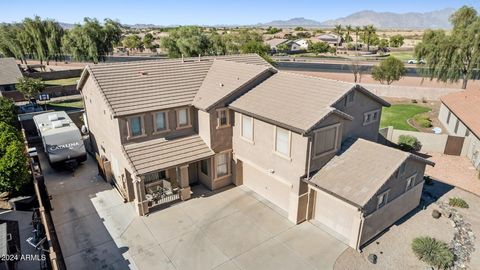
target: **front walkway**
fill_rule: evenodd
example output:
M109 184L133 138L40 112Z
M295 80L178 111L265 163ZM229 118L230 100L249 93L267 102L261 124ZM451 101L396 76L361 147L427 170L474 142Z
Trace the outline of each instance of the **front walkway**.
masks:
M478 177L478 173L469 159L463 156L454 156L436 153L428 153L431 157L427 158L437 164L433 167L427 165L425 174L430 176L435 179L473 193L480 196L480 180Z
M210 192L199 186L193 186L194 198L143 217L137 215L132 203L124 203L118 193L96 175L97 167L90 156L88 161L79 168L74 174L52 171L46 163L42 163L49 192L52 196L53 218L68 269L160 269L164 270L199 269L276 269L332 269L336 259L348 247L320 229L307 222L296 226L250 193L252 192L239 187L232 188L216 193Z

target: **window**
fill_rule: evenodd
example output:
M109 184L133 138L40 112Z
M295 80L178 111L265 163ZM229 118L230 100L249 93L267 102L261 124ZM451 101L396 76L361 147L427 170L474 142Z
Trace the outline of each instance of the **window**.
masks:
M413 175L407 179L406 186L406 191L407 191L412 188L415 184L416 174Z
M388 191L385 192L377 196L377 210L381 208L387 204L388 200Z
M330 153L337 151L338 139L337 137L338 133L339 124L336 125L323 128L315 132L314 143L314 157L318 157Z
M208 176L209 175L208 172L209 171L208 168L208 161L206 158L205 160L201 160L200 163L200 169L203 174Z
M279 127L275 127L275 150L278 154L279 153L288 157L290 156L290 131L287 130Z
M229 126L229 119L228 110L225 108L221 109L218 109L217 112L217 127L224 127Z
M157 112L155 115L155 123L154 121L155 127L155 132L159 132L166 131L168 128L167 112Z
M459 120L457 119L455 126L454 133L457 134L459 125Z
M467 137L471 134L470 133L469 129L466 129L465 133L465 137Z
M158 172L157 172L146 174L144 179L145 183L145 184L160 180L165 179L167 178L166 173L166 171L160 171Z
M177 127L186 127L190 126L190 124L189 109L187 108L177 109Z
M364 113L364 120L363 125L368 125L370 124L378 121L380 117L380 110L376 110L372 111Z
M403 162L399 168L396 172L396 178L398 178L404 175L404 174L406 170L406 162Z
M135 137L140 136L144 134L143 125L143 120L141 116L135 116L137 117L133 117L129 118L128 122L129 124L129 137Z
M447 116L446 123L449 124L451 116L451 111L449 111Z
M345 98L345 107L347 107L354 103L355 97L355 91L351 91L350 94L349 92Z
M246 139L252 142L253 142L253 118L245 115L242 115L241 121L242 123L241 136Z
M216 161L216 178L217 178L228 175L229 173L229 167L228 163L229 159L229 153L221 153L217 155L215 159Z

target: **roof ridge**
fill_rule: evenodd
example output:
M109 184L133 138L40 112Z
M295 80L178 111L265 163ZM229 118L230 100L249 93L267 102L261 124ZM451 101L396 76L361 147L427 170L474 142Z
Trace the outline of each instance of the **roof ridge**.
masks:
M350 84L353 86L357 85L359 84L347 82L346 81L338 80L327 78L310 75L299 73L292 72L288 71L280 71L277 73L281 73L303 77L315 79L322 81L325 81L338 82L346 84Z

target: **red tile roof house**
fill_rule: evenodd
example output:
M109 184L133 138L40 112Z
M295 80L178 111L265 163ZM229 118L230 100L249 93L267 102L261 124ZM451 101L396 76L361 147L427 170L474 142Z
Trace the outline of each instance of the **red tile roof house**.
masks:
M480 170L480 90L467 90L446 95L441 98L441 106L439 112L439 119L446 129L448 133L452 135L465 137L463 153L471 160L474 167Z
M157 205L173 199L186 200L192 196L191 186L200 183L213 191L229 185L242 185L256 193L294 224L309 220L316 223L356 250L418 205L422 191L425 166L432 163L420 157L375 143L377 137L382 106L390 106L387 102L358 85L288 73L277 70L257 55L245 55L176 59L92 65L87 66L78 84L85 102L86 118L94 151L109 167L112 173L107 175L128 201L134 201L140 215L145 215Z

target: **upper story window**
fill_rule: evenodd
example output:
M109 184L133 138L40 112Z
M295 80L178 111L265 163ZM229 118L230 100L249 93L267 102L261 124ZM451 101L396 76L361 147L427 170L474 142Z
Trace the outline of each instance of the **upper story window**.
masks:
M387 192L384 192L377 196L377 210L381 208L387 204L388 200L388 192L390 191L385 191Z
M143 119L143 116L134 116L128 118L128 137L131 138L137 137L141 136L145 134Z
M406 187L406 191L407 191L412 188L415 184L416 174L413 175L408 178L407 177Z
M179 128L183 128L191 126L190 121L189 108L182 108L177 110L177 127Z
M290 157L290 146L291 132L288 130L279 127L275 127L275 138L274 136L275 142L274 146L275 148L275 152L276 152L287 157Z
M249 116L243 115L241 117L241 136L249 141L253 142L254 137L253 130L253 118Z
M222 127L226 127L230 126L229 116L228 109L224 108L217 110L217 128Z
M331 153L338 151L338 142L339 130L340 124L336 124L334 125L325 127L320 129L315 132L314 141L314 157L319 157Z
M372 111L364 113L364 120L363 125L368 125L373 123L379 121L380 111L381 110L376 110Z
M349 92L345 98L345 107L348 107L354 103L355 99L355 91L351 91L350 94Z
M449 124L451 116L451 111L448 111L447 120L446 118L446 123Z
M457 134L459 126L459 120L457 119L454 130L454 133Z
M168 129L168 112L164 111L160 112L158 112L154 114L154 129L156 133L157 133L169 130Z

